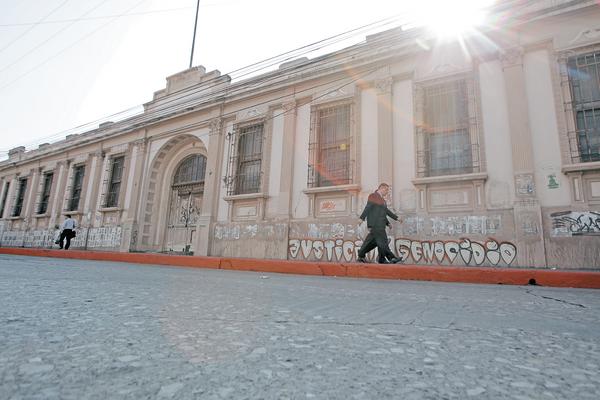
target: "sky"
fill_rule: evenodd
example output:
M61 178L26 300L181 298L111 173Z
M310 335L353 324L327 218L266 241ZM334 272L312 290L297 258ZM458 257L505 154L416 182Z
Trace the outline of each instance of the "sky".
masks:
M154 92L165 87L166 77L188 68L197 0L0 0L0 159L5 158L8 150L21 145L34 150L41 143L61 140L66 134L92 129L102 121L119 119L115 114L128 109L129 114L141 111L141 105L151 100ZM385 0L356 1L346 0L201 0L199 12L193 66L204 65L207 71L217 69L224 74L253 63L352 29L403 13L406 5L415 1ZM307 56L312 57L363 41L366 35L397 26L399 21L359 34L333 46Z

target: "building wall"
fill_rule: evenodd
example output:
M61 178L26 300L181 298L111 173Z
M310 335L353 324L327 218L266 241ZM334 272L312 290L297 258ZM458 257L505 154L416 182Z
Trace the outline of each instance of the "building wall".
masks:
M283 66L256 86L253 80L232 85L227 78L197 67L167 78L167 88L157 93L142 116L101 127L31 152L15 149L9 160L0 163L0 197L10 181L4 215L0 216L0 246L52 247L72 192L73 166L86 165L79 208L72 213L80 224L72 247L96 250L133 251L180 251L167 243L171 185L176 168L188 155L199 154L208 157L202 204L191 232L190 250L201 255L352 262L368 230L358 219L368 196L382 180L393 185L388 205L404 220L389 231L391 249L412 263L428 265L471 265L525 267L600 268L600 163L573 164L568 150L568 119L565 113L565 85L561 83L561 62L567 54L599 47L600 11L596 5L582 10L555 15L491 34L484 42L475 39L464 46L425 40L416 45L410 40L389 53L376 49L341 51L296 75L287 73ZM470 108L479 148L479 169L473 173L436 177L421 176L419 170L421 87L465 76L472 82L473 96ZM353 178L350 183L333 187L309 187L315 108L349 101L353 108L350 149ZM228 192L227 182L231 175L232 138L243 124L264 121L261 185L257 193L234 195ZM118 207L104 207L112 158L125 156ZM47 213L36 216L45 172L55 172ZM202 83L218 77L219 88L228 87L228 98L211 103ZM29 179L21 216L12 217L18 183L23 176ZM178 97L175 87L198 95L188 103L179 97L169 116L163 111L172 96Z

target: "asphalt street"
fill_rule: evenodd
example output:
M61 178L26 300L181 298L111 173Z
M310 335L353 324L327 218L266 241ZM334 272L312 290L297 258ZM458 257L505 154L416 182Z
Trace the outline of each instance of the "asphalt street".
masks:
M437 399L599 399L600 388L600 290L458 284L315 277L0 255L0 399Z

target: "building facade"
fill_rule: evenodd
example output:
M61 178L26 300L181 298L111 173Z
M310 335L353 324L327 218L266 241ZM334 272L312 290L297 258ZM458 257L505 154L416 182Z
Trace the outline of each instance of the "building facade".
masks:
M393 186L388 204L404 218L390 230L392 249L410 263L429 265L463 265L529 267L600 268L600 6L594 1L551 1L515 6L516 2L500 2L492 16L503 28L489 28L458 41L441 41L420 29L396 29L369 36L365 42L312 60L303 58L280 65L278 70L235 83L227 76L198 66L169 77L165 88L157 92L141 114L123 121L103 123L97 128L27 152L22 146L11 150L8 160L0 162L0 246L52 247L57 228L67 213L73 215L80 225L72 247L93 250L191 253L199 255L352 262L366 233L358 218L368 195L383 181Z

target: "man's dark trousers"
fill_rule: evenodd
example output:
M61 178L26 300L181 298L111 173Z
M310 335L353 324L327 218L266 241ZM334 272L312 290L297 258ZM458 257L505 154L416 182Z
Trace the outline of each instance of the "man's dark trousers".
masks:
M385 228L371 228L369 233L365 239L361 247L358 252L358 257L363 258L365 257L365 255L376 247L378 248L379 258L380 263L384 262L386 258L390 260L396 257L395 256L389 247L387 234Z
M65 250L69 249L70 245L71 239L73 236L73 231L70 229L63 229L60 236L60 241L59 245L60 249L62 249L64 240L66 239Z

